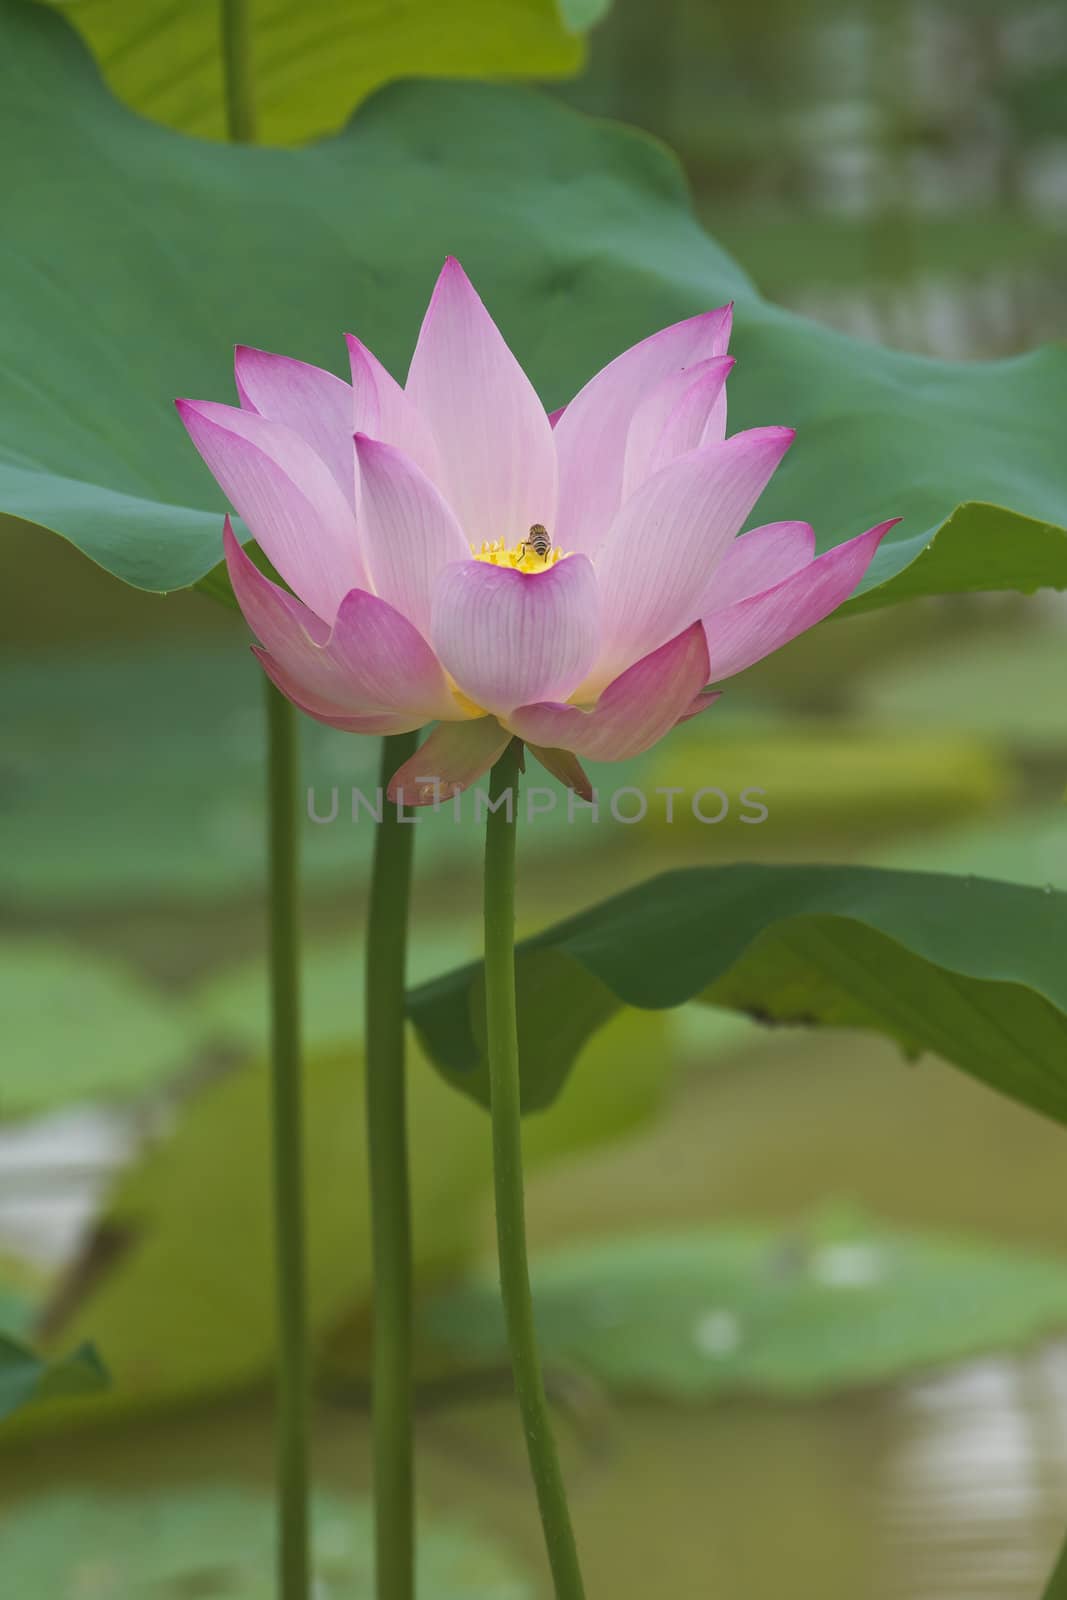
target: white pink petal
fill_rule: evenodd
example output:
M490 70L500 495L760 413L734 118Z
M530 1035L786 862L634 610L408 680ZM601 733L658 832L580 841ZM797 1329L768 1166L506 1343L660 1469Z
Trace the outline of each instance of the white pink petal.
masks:
M622 490L623 501L651 475L672 460L707 443L718 442L725 437L725 382L735 363L733 357L723 356L708 359L664 378L637 407L627 433Z
M448 258L435 286L413 357L405 392L432 431L439 456L438 483L471 543L503 539L508 547L520 541L533 523L554 527L556 518L556 456L550 424L540 400L457 261Z
M287 425L252 412L211 402L179 400L176 407L193 441L225 495L287 584L325 621L332 621L344 596L350 589L368 585L367 573L359 552L354 513L329 469L303 437Z
M430 635L432 594L438 577L448 564L470 559L470 549L451 510L435 486L403 451L360 434L354 440L360 475L361 535L365 558L376 593L398 609L428 639Z
M447 567L439 577L433 595L431 639L439 658L465 696L488 711L505 712L528 700L566 698L585 675L597 654L600 630L597 581L591 564L585 556L571 556L536 574L471 560Z
M742 671L778 649L831 614L851 595L867 570L880 541L899 519L892 519L828 551L769 587L704 616L709 655L709 682L719 682Z
M601 545L621 502L625 454L630 425L640 405L659 383L711 357L724 355L728 346L733 308L729 306L698 315L659 331L623 352L593 377L555 419L554 436L559 462L559 509L556 527L557 542L564 548L592 553Z
M793 430L781 428L754 429L679 458L648 480L622 507L596 563L603 617L601 653L583 691L590 698L628 666L679 633L701 614L701 603L717 567L793 439Z
M239 606L262 648L256 653L275 683L302 708L323 721L388 716L414 728L435 717L460 714L436 656L414 626L383 600L362 590L352 590L343 598L332 630L261 573L237 541L228 522L223 534L227 567Z
M245 346L237 346L235 352L235 380L242 407L288 426L301 435L328 467L350 505L354 506L355 472L352 450L353 414L353 388L330 372L308 363Z
M441 723L408 761L400 767L389 782L387 792L389 799L412 805L423 805L443 801L466 789L494 764L513 736L492 717L486 716L471 721Z
M352 431L391 444L405 453L435 482L441 466L430 427L404 390L366 345L352 335L346 335L350 361L354 405Z
M720 610L736 601L766 590L811 562L815 555L815 534L810 524L798 521L780 521L752 529L733 541L715 572L704 598L704 610L709 611Z
M574 705L545 703L522 706L507 717L507 724L516 734L535 745L569 750L586 759L612 761L628 759L651 747L688 713L708 681L708 651L703 627L698 623L633 665L607 686L593 710L584 710Z

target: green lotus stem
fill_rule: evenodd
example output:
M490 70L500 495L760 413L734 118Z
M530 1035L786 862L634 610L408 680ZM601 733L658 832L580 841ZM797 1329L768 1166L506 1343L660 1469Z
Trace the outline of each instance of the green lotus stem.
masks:
M256 113L252 54L251 0L222 0L220 17L227 132L231 142L251 143L256 140Z
M367 926L366 967L366 1108L370 1186L373 1281L372 1413L376 1562L376 1590L379 1600L410 1600L414 1593L413 1435L411 1377L412 1264L406 1114L404 1011L407 935L414 829L397 806L384 799L382 820L376 831ZM406 733L384 738L380 780L383 797L390 778L416 751L416 734Z
M515 988L514 935L515 847L521 744L514 739L492 769L486 839L484 903L487 1042L490 1078L494 1181L500 1279L515 1386L557 1600L582 1600L584 1590L557 1449L554 1440L536 1342L526 1240L521 1137L521 1105Z
M280 1600L311 1600L309 1503L310 1373L307 1310L300 994L298 801L299 737L294 706L267 680L265 684L268 757L269 913L271 1034L272 1155L278 1331L277 1418L277 1464L279 1504L278 1589ZM226 120L229 137L236 142L253 142L256 130L251 48L250 0L221 0L221 32Z
M310 1383L307 1321L300 1020L299 927L298 918L299 866L297 815L298 733L293 705L269 682L265 683L268 738L269 862L272 1134L279 1353L278 1374L279 1593L282 1600L310 1600L308 1490Z

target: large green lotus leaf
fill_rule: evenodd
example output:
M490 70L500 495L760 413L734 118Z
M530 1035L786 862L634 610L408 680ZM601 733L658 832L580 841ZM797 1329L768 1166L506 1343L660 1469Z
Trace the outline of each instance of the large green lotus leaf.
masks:
M594 23L607 6L577 5L571 0L454 0L447 7L430 0L383 4L378 0L248 0L259 139L268 144L290 144L338 129L355 106L381 85L399 77L503 79L566 76L580 69L585 51L578 32ZM65 0L48 0L67 14L89 44L114 92L139 113L194 135L225 137L224 88L220 43L220 0Z
M0 1009L4 1018L6 1057L0 1088L0 1120L82 1100L118 1097L148 1088L193 1062L202 1043L198 1024L187 1013L152 990L124 966L71 945L11 939L0 941Z
M1067 1123L1067 973L1061 955L1067 943L1067 893L975 878L859 867L738 865L681 870L640 884L517 945L517 972L523 1101L528 1110L551 1101L583 1041L623 1004L659 1010L699 997L764 1021L871 1028L895 1040L908 1052L932 1051L1014 1098ZM484 1043L484 975L476 963L411 991L407 1008L429 1053L450 1081L483 1101L489 1093Z
M885 1381L917 1369L1022 1344L1067 1326L1067 1274L1062 1260L1030 1256L969 1241L891 1230L859 1220L826 1217L785 1230L753 1225L603 1239L568 1247L533 1263L534 1302L543 1355L548 1362L577 1365L614 1387L689 1399L741 1391L807 1396ZM458 1354L496 1361L507 1348L497 1283L487 1271L428 1307L428 1328Z
M276 1593L277 1506L265 1490L210 1480L193 1488L124 1493L68 1489L30 1499L7 1513L0 1529L0 1564L10 1593L36 1600L90 1600L162 1600L166 1597L195 1596L202 1600L270 1600ZM420 1589L437 1600L529 1600L530 1590L501 1549L460 1522L430 1521L420 1529L417 1562ZM347 1503L332 1495L316 1495L312 1507L315 1592L327 1600L373 1600L373 1512L368 1502Z
M1067 395L1067 351L1051 349L1007 362L958 365L877 349L771 307L695 221L677 162L643 135L584 118L533 92L483 85L406 83L381 91L337 138L300 151L210 145L138 120L107 93L81 43L56 13L22 0L0 0L0 138L20 155L3 190L6 245L0 288L17 310L0 332L4 398L0 412L0 508L59 531L99 563L133 584L160 591L193 584L218 562L222 502L170 408L173 394L222 397L232 392L228 355L235 341L281 350L340 369L343 329L358 331L397 372L410 354L426 299L446 252L460 256L549 406L563 404L590 374L628 344L667 323L733 297L738 302L733 425L791 422L802 430L788 461L759 508L759 518L805 515L833 543L886 516L901 515L855 604L869 606L931 592L1067 585L1067 466L1059 423Z
M0 1420L29 1405L63 1397L95 1394L107 1387L108 1376L94 1347L86 1342L70 1354L55 1360L45 1360L19 1340L0 1332Z

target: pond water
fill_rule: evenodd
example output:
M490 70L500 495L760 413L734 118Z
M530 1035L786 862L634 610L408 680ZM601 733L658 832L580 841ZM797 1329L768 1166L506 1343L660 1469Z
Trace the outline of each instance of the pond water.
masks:
M811 1403L744 1400L677 1407L645 1399L617 1402L579 1386L558 1424L591 1596L633 1600L653 1594L680 1600L777 1600L787 1592L849 1600L1035 1600L1067 1521L1067 1343L1051 1342L1018 1355L996 1354L894 1384ZM809 1036L788 1032L742 1039L717 1066L694 1065L663 1120L634 1139L542 1174L531 1186L530 1213L535 1248L639 1224L644 1228L733 1217L797 1217L829 1194L848 1198L886 1221L956 1230L1040 1250L1067 1246L1060 1132L936 1063L908 1068L890 1048L853 1034ZM0 1461L0 1491L5 1502L61 1483L114 1488L238 1479L269 1483L273 1450L268 1401L253 1397L125 1430L23 1444ZM428 1393L419 1421L420 1489L427 1510L459 1515L509 1545L547 1597L519 1430L500 1374ZM368 1429L363 1397L326 1392L318 1413L315 1466L322 1484L363 1492L369 1485Z

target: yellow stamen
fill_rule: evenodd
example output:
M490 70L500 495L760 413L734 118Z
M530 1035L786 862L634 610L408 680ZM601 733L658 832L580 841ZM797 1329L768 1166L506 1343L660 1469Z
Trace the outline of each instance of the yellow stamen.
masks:
M482 541L480 548L472 543L471 549L474 559L498 566L507 567L527 573L537 573L547 570L567 554L553 546L544 557L537 554L527 541L521 541L509 549L502 540Z
M469 717L474 718L485 716L489 714L486 710L459 690L454 681L450 679L450 685L453 697L462 711Z

